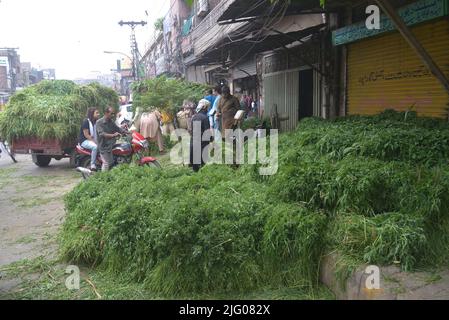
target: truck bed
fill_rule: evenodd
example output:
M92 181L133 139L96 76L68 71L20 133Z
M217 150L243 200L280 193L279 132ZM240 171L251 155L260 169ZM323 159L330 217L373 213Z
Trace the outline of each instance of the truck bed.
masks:
M43 140L35 137L27 137L25 138L14 139L12 143L12 151L17 154L31 154L29 153L46 155L63 156L71 149L75 147L77 141L60 141L56 139L47 139Z

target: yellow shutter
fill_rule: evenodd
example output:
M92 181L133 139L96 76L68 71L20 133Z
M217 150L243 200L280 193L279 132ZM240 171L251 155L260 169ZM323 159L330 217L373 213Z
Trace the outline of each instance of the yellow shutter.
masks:
M447 117L448 111L449 96L440 83L425 67L419 58L398 32L388 34L349 45L348 66L348 114L354 114L371 115L381 112L386 109L393 109L406 112L412 105L420 116ZM449 21L445 19L431 22L411 28L414 33L446 75L449 76Z

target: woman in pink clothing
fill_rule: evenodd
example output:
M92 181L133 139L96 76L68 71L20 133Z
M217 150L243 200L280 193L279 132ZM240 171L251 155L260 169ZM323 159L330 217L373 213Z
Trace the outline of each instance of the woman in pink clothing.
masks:
M158 146L159 150L161 154L165 153L162 133L160 123L162 116L160 112L156 110L150 113L143 113L140 122L140 133L150 142L156 142Z

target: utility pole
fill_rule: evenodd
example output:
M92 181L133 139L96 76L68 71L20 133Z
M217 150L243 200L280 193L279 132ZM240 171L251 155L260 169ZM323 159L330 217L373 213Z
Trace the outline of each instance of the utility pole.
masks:
M131 35L130 39L131 43L131 49L133 61L132 60L133 67L132 65L133 71L133 76L135 80L140 80L140 58L141 56L139 52L135 34L135 30L136 26L144 26L148 23L144 21L137 22L135 21L129 21L125 22L123 20L119 22L119 25L122 26L126 25L131 27Z

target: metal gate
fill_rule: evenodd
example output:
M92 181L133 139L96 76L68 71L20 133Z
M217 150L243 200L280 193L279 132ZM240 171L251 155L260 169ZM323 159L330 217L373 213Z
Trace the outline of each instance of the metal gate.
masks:
M264 116L268 118L273 110L273 106L277 105L279 114L284 114L289 116L289 120L281 123L281 131L291 131L296 129L299 119L299 110L300 106L299 97L299 90L300 86L299 79L299 72L310 68L301 68L292 70L270 74L263 75L264 103ZM320 116L321 103L320 94L321 84L320 75L314 70L313 97L313 104L314 116Z

